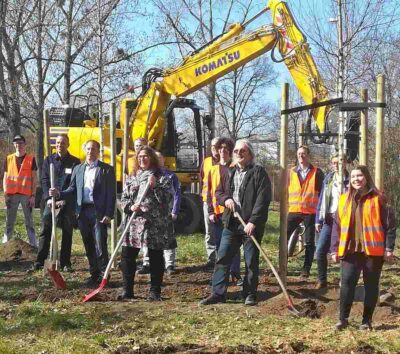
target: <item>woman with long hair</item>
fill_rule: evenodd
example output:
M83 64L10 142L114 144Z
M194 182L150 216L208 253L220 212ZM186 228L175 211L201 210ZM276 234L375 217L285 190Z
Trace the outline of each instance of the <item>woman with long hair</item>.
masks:
M142 146L137 152L133 166L133 173L126 179L120 204L127 215L136 212L136 216L122 245L121 260L121 266L123 278L123 292L118 296L118 300L133 298L134 294L133 288L136 269L136 259L141 247L144 245L148 247L150 262L150 271L151 283L148 301L161 301L161 287L164 271L164 263L163 250L168 248L170 234L167 229L169 212L168 206L171 198L171 181L162 174L155 150L148 146ZM150 182L150 188L140 205L137 201L145 189L148 182Z
M384 261L392 262L396 234L396 230L393 210L388 205L383 195L376 187L366 166L359 166L351 171L349 192L340 196L337 214L337 233L333 233L332 238L333 261L341 263L341 280L339 321L335 327L340 330L346 328L349 323L349 317L355 293L356 286L362 270L363 275L365 294L363 315L360 330L371 330L373 313L379 296L379 281Z

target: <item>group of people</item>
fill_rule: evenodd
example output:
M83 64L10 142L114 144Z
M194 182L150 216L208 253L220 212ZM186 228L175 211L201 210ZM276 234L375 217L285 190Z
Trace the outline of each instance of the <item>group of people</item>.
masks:
M347 327L357 283L362 270L365 288L364 311L360 329L372 329L372 316L379 296L379 281L383 263L392 261L396 234L394 215L383 194L375 186L367 167L357 166L347 173L345 156L333 156L332 171L325 176L319 168L311 164L310 149L302 145L297 151L298 164L290 169L287 182L288 194L288 239L301 222L305 228L305 256L301 276L309 278L315 252L318 271L317 289L327 288L328 253L335 262L341 261L341 280L339 322L335 325L339 330ZM229 280L241 286L245 305L256 305L259 270L259 252L249 236L253 235L260 243L263 237L271 196L271 183L264 168L256 163L254 150L250 141L218 137L211 141L211 156L204 159L201 171L206 250L209 264L213 269L211 294L200 302L201 306L225 302ZM46 158L43 164L41 183L45 205L39 239L37 259L31 270L41 270L49 252L52 223L50 206L53 196L60 211L56 220L62 231L60 264L63 271L71 271L71 250L73 225L76 214L89 264L90 277L86 284L90 286L98 286L109 260L107 246L107 227L114 215L116 200L115 189L109 187L115 184L115 172L113 167L99 160L100 146L96 140L88 140L84 147L87 159L82 163L68 152L69 140L67 135L61 134L56 137L56 152ZM120 300L133 298L136 262L140 249L144 251L142 273L150 272L150 288L148 300L161 301L161 287L165 270L172 274L175 268L176 243L174 226L180 207L180 184L175 174L164 167L164 157L148 145L141 137L134 142L135 153L131 158L121 200L122 209L127 216L136 213L123 242L120 265L123 277L123 292L117 296ZM11 237L19 204L23 207L29 241L32 246L37 246L32 214L35 199L37 166L34 157L26 153L26 140L18 134L13 140L16 153L7 156L4 167L3 185L7 210L6 230L2 242L7 242ZM240 272L240 249L243 245L245 269L243 279ZM55 167L55 187L50 184L50 163ZM342 159L343 172L339 174L339 159ZM239 214L245 222L244 227L238 219ZM315 243L315 233L319 234L317 247ZM143 195L147 184L150 190Z

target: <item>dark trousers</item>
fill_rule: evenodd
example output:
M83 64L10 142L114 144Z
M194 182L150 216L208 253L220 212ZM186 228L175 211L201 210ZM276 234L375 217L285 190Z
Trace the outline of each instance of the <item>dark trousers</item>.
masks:
M341 261L341 277L340 300L340 320L347 320L349 317L352 305L354 299L356 286L362 270L365 292L363 318L363 322L372 320L372 316L379 296L379 281L383 264L383 257L375 256L368 256L363 253L358 252L345 255L345 256Z
M216 254L218 254L220 246L222 236L223 228L222 220L218 219L216 223L212 224L212 225L214 229L215 242L216 250ZM241 274L240 273L240 247L239 250L237 254L233 257L230 269L231 274L236 276Z
M318 271L318 280L322 283L327 283L327 270L328 266L327 255L329 251L331 242L331 237L332 229L335 223L334 218L332 214L327 214L323 225L320 234L319 232L319 237L316 249L316 256Z
M238 229L238 226L232 227L230 225L229 229L224 227L222 234L219 250L217 255L217 259L212 280L213 293L215 294L224 296L227 290L229 278L229 269L233 258L237 255L242 244L243 244L245 267L245 273L243 285L243 296L251 295L256 295L258 285L259 267L259 251L251 239L244 234L243 229ZM261 242L263 230L260 230L256 236L257 241Z
M123 278L124 288L128 293L133 295L133 290L134 280L136 269L136 260L140 249L136 248L123 246L121 253L121 267ZM150 261L150 277L151 279L150 292L153 292L157 294L161 294L161 287L163 279L165 265L164 262L163 250L148 249Z
M61 268L67 266L71 266L71 260L70 262L71 254L73 227L73 211L66 206L60 212L57 217L57 224L62 228L62 239L60 255L59 259ZM41 231L39 237L39 247L36 262L43 266L44 262L48 256L50 247L52 230L52 220L51 209L46 206L43 212L41 223Z
M97 220L94 206L82 206L78 222L84 245L87 258L89 262L89 270L92 277L96 279L103 274L107 266L109 259L107 245L107 225L101 223Z
M309 272L311 268L314 256L315 248L315 214L289 213L288 216L287 239L289 240L291 235L302 221L305 226L304 240L305 242L305 258L303 268L303 270Z

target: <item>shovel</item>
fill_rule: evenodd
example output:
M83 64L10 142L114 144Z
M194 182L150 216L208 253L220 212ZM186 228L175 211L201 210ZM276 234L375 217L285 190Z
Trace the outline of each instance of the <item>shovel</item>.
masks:
M300 316L300 312L295 308L294 304L283 283L278 273L272 263L269 259L265 252L261 247L257 240L256 239L253 235L249 236L259 250L265 260L271 269L275 276L280 286L287 301L288 305L288 309L290 313L294 315L299 317ZM240 222L245 228L246 224L239 213L235 211L234 215Z
M83 302L86 302L92 299L96 295L107 285L108 281L108 276L115 257L124 240L125 237L133 221L136 216L136 212L133 212L127 223L117 244L113 252L109 261L101 282L99 287L84 297ZM136 202L136 204L141 204L150 187L150 182L147 182L145 189L139 198Z
M58 270L58 248L56 234L56 217L55 198L53 195L51 204L52 226L52 230L50 248L50 259L45 262L45 268L50 276L54 284L57 289L66 289L66 284L62 276ZM51 188L55 187L54 165L52 162L50 165L50 180Z

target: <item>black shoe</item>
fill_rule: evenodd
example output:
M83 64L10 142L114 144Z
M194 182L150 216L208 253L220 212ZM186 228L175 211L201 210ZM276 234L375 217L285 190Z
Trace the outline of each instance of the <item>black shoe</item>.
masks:
M161 301L162 301L161 294L157 292L151 291L150 290L149 296L148 294L147 300L152 302Z
M210 296L204 299L199 302L200 305L211 305L221 303L225 303L226 301L225 296L215 294L211 294Z
M364 319L362 323L359 327L359 330L366 331L372 331L373 328L371 322L369 320L365 320L364 322Z
M345 329L348 325L349 324L348 320L339 320L336 324L335 326L337 330L341 330Z
M205 267L204 265L205 270L214 270L215 265L215 261L211 260L209 260L205 265Z
M38 262L35 262L27 271L27 273L31 273L39 271L43 269L43 265Z
M134 294L130 292L128 292L124 290L124 291L121 292L123 293L118 294L116 298L117 301L128 300L128 299L132 299L134 298Z
M67 266L61 267L61 271L64 272L73 273L74 271L74 270L70 264L69 266Z
M101 277L96 277L90 276L92 277L87 278L84 283L86 287L96 287L100 284L101 280Z
M171 275L176 274L176 271L174 266L168 266L166 269L166 273L167 275Z
M253 306L257 305L256 296L252 294L251 294L247 296L245 300L244 304L248 306Z
M151 273L150 272L150 267L149 265L145 265L137 271L137 274L143 275Z

